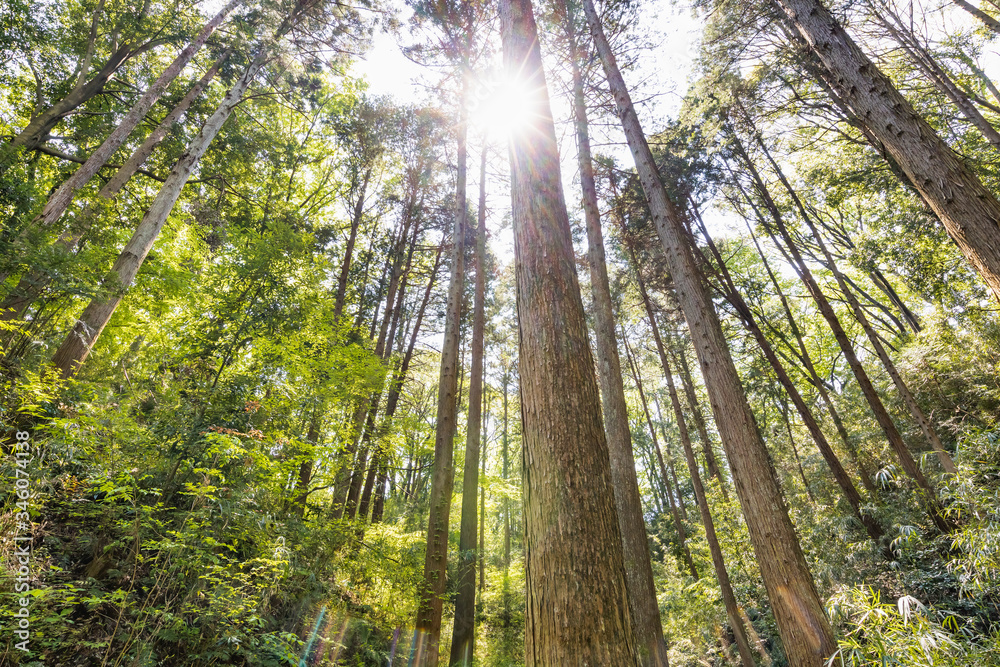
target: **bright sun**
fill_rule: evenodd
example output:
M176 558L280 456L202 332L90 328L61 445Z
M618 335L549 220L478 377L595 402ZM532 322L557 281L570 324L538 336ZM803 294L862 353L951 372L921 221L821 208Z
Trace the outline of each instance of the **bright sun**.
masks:
M470 109L470 117L471 125L500 139L505 139L525 129L534 115L538 96L521 81L513 79L501 74L489 79L480 80L474 87Z

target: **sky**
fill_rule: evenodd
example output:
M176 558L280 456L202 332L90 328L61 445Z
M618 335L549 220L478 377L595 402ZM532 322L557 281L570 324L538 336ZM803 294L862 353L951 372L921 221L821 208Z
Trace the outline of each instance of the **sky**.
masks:
M640 28L643 40L652 46L641 52L637 68L624 74L646 133L653 134L671 117L676 115L693 76L702 24L693 14L687 0L652 0L644 3ZM398 36L385 33L376 36L371 51L355 67L355 72L367 78L372 94L392 96L402 103L415 103L429 99L428 85L441 73L416 65L402 54L400 43L414 40L406 29L410 12L402 0L390 0L398 10L403 27ZM575 141L569 124L570 108L568 102L557 94L550 73L549 86L562 154L563 183L572 218L579 218ZM509 227L503 230L497 228L496 219L509 212L509 190L502 176L494 176L488 181L491 240L491 247L504 264L512 259L513 243ZM948 7L942 12L916 13L928 16L926 29L932 38L975 25L975 19L959 9ZM612 155L625 167L633 164L619 128L611 127L606 131L591 127L595 152ZM710 206L702 212L712 236L724 236L740 229L723 211ZM983 69L996 80L1000 77L1000 47L994 42L979 59ZM475 201L478 155L474 141L470 141L470 200ZM937 0L913 0L916 6L924 10L937 6ZM896 0L899 6L905 6L909 0ZM504 146L494 146L503 154Z
M639 107L644 128L649 134L662 126L664 119L678 111L693 68L701 26L683 3L674 3L667 0L653 0L644 11L642 26L646 39L653 47L643 52L637 70L624 73L635 100L645 100ZM371 51L353 67L355 74L366 77L371 94L392 96L401 103L418 103L429 98L428 86L440 73L415 64L404 56L400 45L412 40L406 27L411 11L399 0L394 0L404 27L398 35L383 33L375 36ZM575 180L577 176L574 136L567 121L571 113L568 103L557 95L549 74L549 86L561 149L564 189L572 218L580 195ZM632 162L619 129L604 137L593 127L595 151L612 155L624 165L631 166ZM501 177L488 180L489 208L492 218L503 217L509 210L509 190ZM513 255L513 240L509 228L499 229L492 224L491 246L503 264L507 263ZM470 152L469 198L473 198L478 184L474 166L478 164L478 151L473 142Z

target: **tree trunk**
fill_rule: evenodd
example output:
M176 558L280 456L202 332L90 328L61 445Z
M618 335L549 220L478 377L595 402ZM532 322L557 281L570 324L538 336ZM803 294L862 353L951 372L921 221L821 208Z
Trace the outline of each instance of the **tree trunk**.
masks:
M461 96L459 100L456 203L452 249L452 262L438 388L437 417L435 436L434 461L431 477L427 542L423 578L419 590L419 602L414 641L413 664L417 667L437 667L438 661L447 568L449 520L454 477L453 460L453 443L456 430L461 316L465 276L464 262L467 172L467 109L468 83L463 69Z
M105 200L112 199L141 166L174 125L204 90L232 51L226 51L213 65L149 135L143 143L100 190L98 196ZM38 269L32 269L21 277L17 285L0 304L0 320L17 320L43 291L50 281L50 276ZM55 244L60 252L67 255L75 250L84 234L90 229L95 212L89 204L80 214L76 223L62 234Z
M974 5L966 0L951 0L957 5L981 21L985 25L995 33L1000 34L1000 21L998 21L990 15L978 8Z
M790 256L792 265L809 292L823 317L828 323L876 419L886 436L904 470L917 484L924 498L930 516L937 527L943 532L950 532L954 526L944 515L935 491L914 460L896 426L877 393L868 375L857 356L854 346L844 330L838 317L802 257L785 224L782 216L754 165L736 135L731 134L736 152L741 156L744 167L753 179L757 189L767 208ZM761 141L761 149L766 148ZM772 237L777 246L777 239Z
M560 161L531 0L501 0L500 9L504 62L509 76L517 76L531 93L530 128L509 138L520 352L519 357L523 445L526 572L526 618L525 663L531 665L637 665L637 657L607 443L600 415L600 402L588 338L560 172Z
M749 232L771 282L782 305L798 347L798 356L809 380L817 390L826 408L845 447L853 460L866 491L874 496L876 487L867 468L862 461L856 446L850 437L822 379L820 378L806 346L801 332L793 315L786 296L777 279L763 250L748 223Z
M365 171L358 188L357 197L354 207L348 241L345 249L345 253L338 279L338 285L335 299L334 320L340 320L346 300L346 292L353 256L353 252L364 211L365 197L367 188L372 174L373 169L370 165Z
M300 520L304 518L309 492L309 488L312 478L315 457L315 453L310 448L309 457L300 464L298 476L297 493L293 504L296 515ZM322 416L322 409L317 406L309 423L309 428L306 438L312 449L319 443L320 423Z
M687 363L685 347L678 344L676 356L680 367L682 382L690 411L700 438L709 476L717 479L724 498L728 501L728 491L726 483L718 464L714 449L706 427L705 419L696 395L692 377Z
M583 75L580 65L583 58L577 39L577 21L572 1L558 0L556 6L567 37L573 85L573 106L583 204L587 233L594 337L602 411L610 458L612 480L623 545L623 552L633 626L641 665L645 667L660 667L669 664L653 577L647 533L642 510L617 343L611 294L591 151Z
M830 75L830 82L858 120L882 143L932 210L936 213L953 239L996 297L1000 300L1000 243L995 242L1000 234L1000 201L940 138L931 127L862 51L819 0L772 0L806 41Z
M435 283L444 245L438 247L433 267L424 294L417 312L407 348L404 353L400 366L393 378L387 399L385 415L383 422L383 436L388 433L408 371L429 299ZM385 499L384 492L384 481L380 481L378 488L379 492L374 503L372 515L372 523L379 523L382 519ZM380 479L384 478L387 471L386 464L383 459Z
M710 398L716 423L728 456L733 479L787 655L792 666L821 665L837 650L833 633L788 515L769 456L759 433L729 351L718 317L687 244L680 212L667 195L622 77L603 31L592 0L584 0L586 14L623 126L678 295L678 299L689 326Z
M937 455L942 466L948 473L955 474L957 470L951 457L944 447L933 425L918 404L909 388L903 380L857 300L835 262L820 234L803 208L800 212L812 232L829 268L837 282L855 317L862 326L868 339L901 396L908 409Z
M664 348L656 326L654 315L646 298L647 313L652 328L676 421L685 458L690 475L714 567L720 587L730 626L733 632L744 667L755 667L755 663L746 632L732 588L719 541L717 536L691 443L690 435Z
M52 194L36 220L38 226L47 227L56 223L69 206L77 190L87 184L124 143L169 85L186 66L232 9L244 0L230 0L202 29L196 37L178 54L174 60L150 86L139 100L125 115L119 124L97 149L93 151L85 163Z
M480 170L478 224L474 250L475 282L471 359L465 461L463 476L462 505L458 561L458 592L455 603L454 625L450 659L450 665L471 666L474 654L475 607L477 549L477 510L484 371L483 357L484 351L486 268L486 180L487 146L484 141L481 151Z
M84 362L120 302L125 290L131 285L143 262L153 245L176 202L184 185L208 147L243 96L250 83L263 64L265 51L261 50L234 85L174 166L146 214L113 266L111 272L104 282L104 286L115 291L108 298L98 297L91 301L53 357L52 362L64 378L74 375Z
M876 519L864 513L862 507L863 501L853 482L841 463L804 399L775 353L773 348L758 324L750 308L738 290L718 249L701 220L697 218L701 226L701 231L718 266L717 272L726 298L732 305L757 343L780 383L799 414L857 518L876 545L880 546L884 531ZM812 492L802 472L808 495L812 498ZM792 446L798 463L798 456L793 440Z

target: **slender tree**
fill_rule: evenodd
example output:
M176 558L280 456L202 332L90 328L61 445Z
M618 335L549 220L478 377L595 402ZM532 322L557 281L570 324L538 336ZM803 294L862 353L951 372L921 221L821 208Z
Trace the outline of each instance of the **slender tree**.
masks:
M792 666L820 665L836 651L832 630L792 525L766 448L761 438L734 365L715 309L686 240L682 217L675 203L668 197L624 82L592 1L584 0L585 12L646 197L677 291L679 301L694 342L718 428L726 450L734 482L788 658Z
M458 593L455 604L455 617L450 659L450 664L465 667L472 664L474 649L476 573L477 505L480 472L479 468L483 394L486 273L486 173L488 145L484 139L480 157L478 222L474 246L475 282L468 411L459 546Z

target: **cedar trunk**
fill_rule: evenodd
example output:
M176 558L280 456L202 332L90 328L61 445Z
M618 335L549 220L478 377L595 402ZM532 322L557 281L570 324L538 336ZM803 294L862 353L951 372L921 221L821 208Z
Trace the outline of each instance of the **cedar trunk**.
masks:
M584 0L587 17L624 129L677 292L680 305L688 324L708 390L716 423L728 456L733 479L789 661L794 667L822 665L837 649L832 630L795 533L768 454L760 435L730 354L714 305L687 245L680 212L667 195L627 90L592 1Z
M937 215L957 245L991 290L996 298L1000 299L1000 204L994 195L937 134L858 46L820 0L772 0L809 46L829 75L828 82L855 116L884 146L928 205Z
M526 586L525 662L529 665L637 665L637 654L629 609L627 584L606 439L600 415L600 402L588 338L560 172L560 161L531 0L501 0L500 9L504 62L510 76L517 76L532 94L531 127L510 137L510 150L517 304L520 341L519 362L523 437Z

